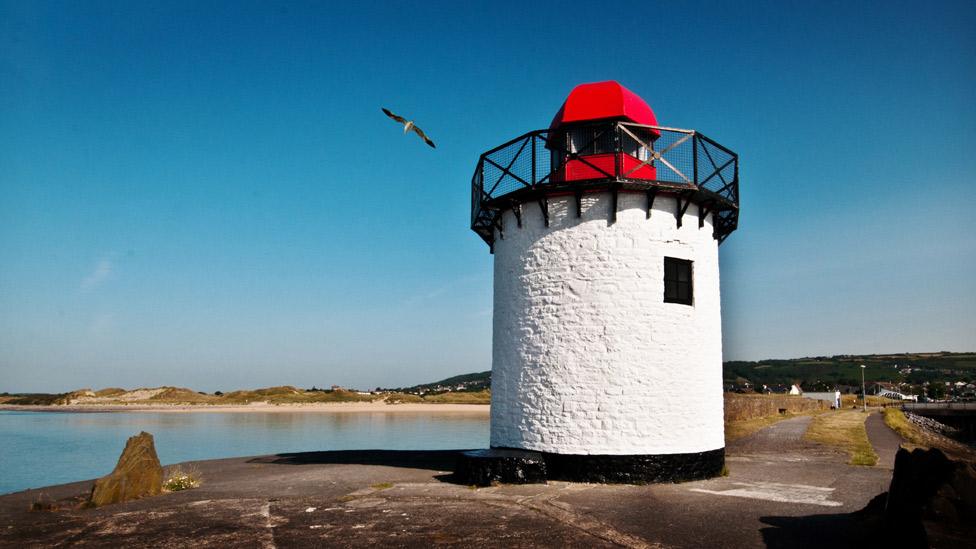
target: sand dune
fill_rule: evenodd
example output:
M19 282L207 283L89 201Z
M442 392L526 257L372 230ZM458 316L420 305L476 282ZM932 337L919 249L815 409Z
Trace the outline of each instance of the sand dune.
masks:
M41 405L0 405L0 410L70 412L151 412L174 413L279 413L299 412L320 413L437 413L489 414L490 406L482 404L450 404L416 403L389 404L384 401L367 402L293 403L276 404L265 402L256 402L244 405L200 404L148 404L144 402L129 404L93 404Z

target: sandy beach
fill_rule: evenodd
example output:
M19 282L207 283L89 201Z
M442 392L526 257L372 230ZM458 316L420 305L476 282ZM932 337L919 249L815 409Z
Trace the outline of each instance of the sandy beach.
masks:
M80 405L0 405L0 410L9 411L60 412L85 413L128 412L179 413L320 413L440 413L489 415L490 405L474 404L448 404L416 403L388 404L381 401L371 402L318 403L300 403L276 404L261 402L244 405L220 405L150 404Z

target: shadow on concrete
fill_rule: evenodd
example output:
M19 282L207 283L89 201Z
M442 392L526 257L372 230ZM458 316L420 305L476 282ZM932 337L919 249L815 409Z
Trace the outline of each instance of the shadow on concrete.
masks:
M845 514L796 516L769 516L760 518L761 522L770 526L760 530L766 547L771 549L818 548L864 547L865 535L854 513Z
M860 549L879 547L927 547L924 531L901 532L896 536L891 536L891 525L885 525L877 507L880 500L877 496L865 509L851 513L827 515L787 516L768 516L759 518L761 522L770 526L760 530L766 547L771 549L800 548L837 548L856 547Z
M458 450L347 450L289 453L266 456L250 459L247 463L260 463L290 465L337 464L374 465L438 471L454 471L459 454L468 450Z

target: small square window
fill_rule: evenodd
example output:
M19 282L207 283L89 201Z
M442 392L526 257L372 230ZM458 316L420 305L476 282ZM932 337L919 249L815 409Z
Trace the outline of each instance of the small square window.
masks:
M693 301L693 290L692 261L668 257L664 257L664 301L670 303L676 303L692 305Z

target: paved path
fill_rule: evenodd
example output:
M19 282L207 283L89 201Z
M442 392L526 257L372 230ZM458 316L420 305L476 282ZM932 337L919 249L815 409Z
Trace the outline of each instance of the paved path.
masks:
M883 415L879 412L871 414L866 420L865 425L869 441L878 455L879 460L876 466L877 467L893 470L894 466L894 457L903 441L902 437L890 428L884 422Z
M476 489L449 483L445 473L452 468L453 454L446 452L329 452L197 462L206 480L201 488L93 510L27 513L38 493L20 493L0 497L0 546L93 544L109 546L280 547L325 546L365 547L384 546L531 547L547 546L592 547L837 547L858 546L859 520L852 513L888 487L890 470L846 465L847 455L802 439L809 417L785 420L728 446L729 476L704 481L643 486L582 484L554 482L544 485L504 486ZM90 488L90 481L46 489L53 499L79 494Z

